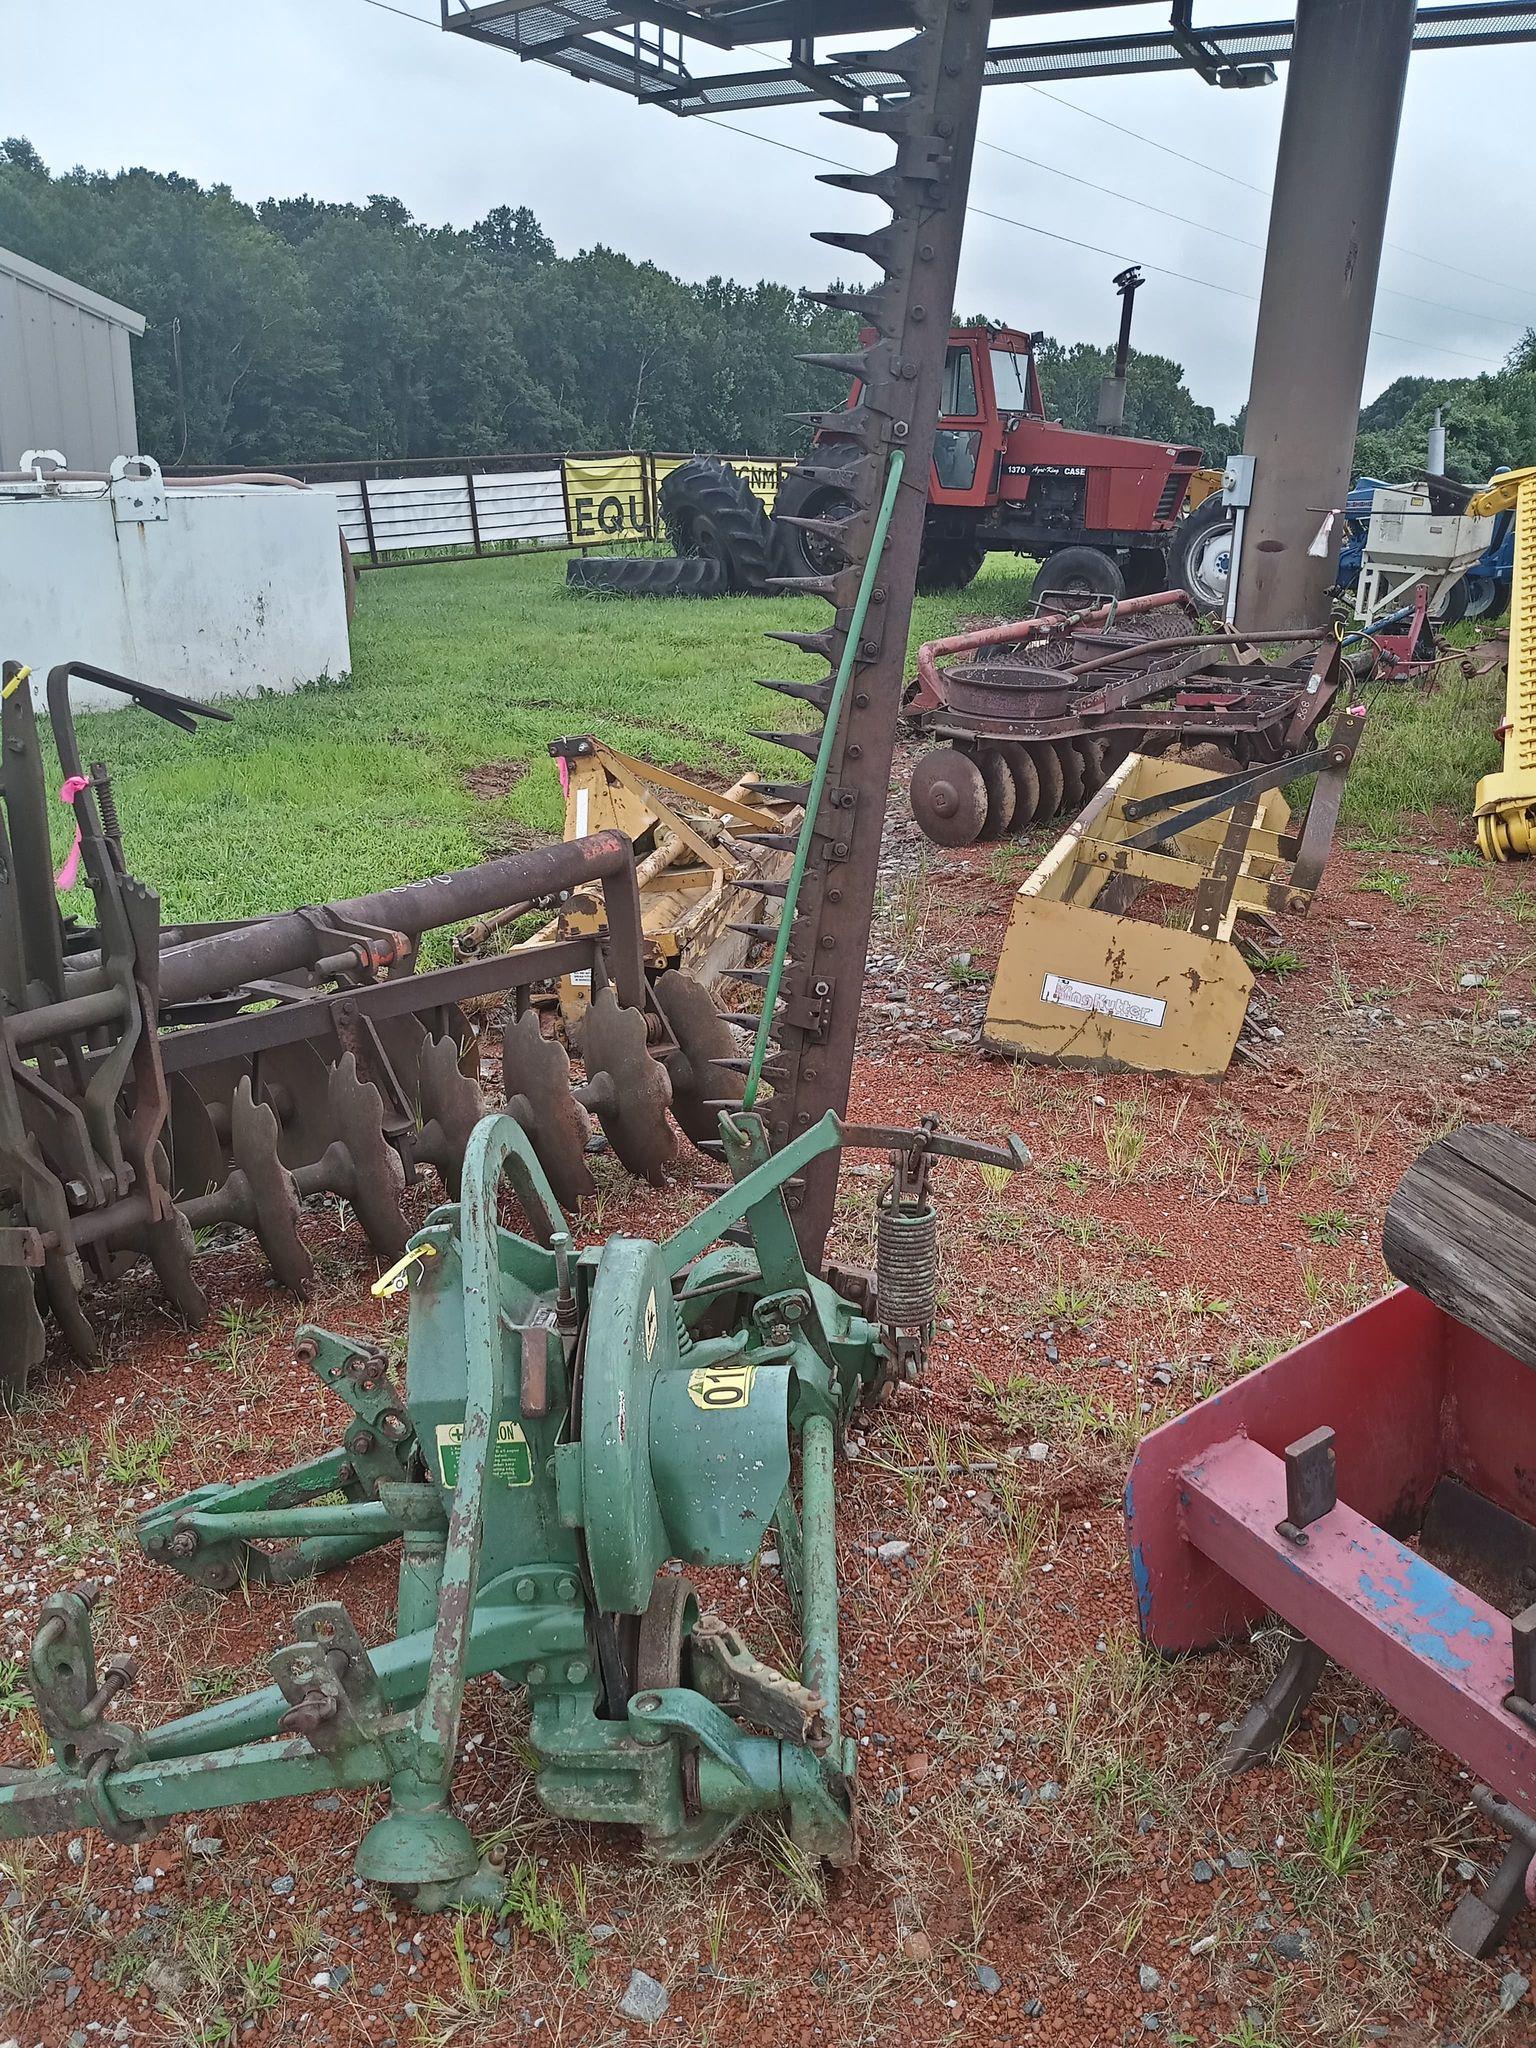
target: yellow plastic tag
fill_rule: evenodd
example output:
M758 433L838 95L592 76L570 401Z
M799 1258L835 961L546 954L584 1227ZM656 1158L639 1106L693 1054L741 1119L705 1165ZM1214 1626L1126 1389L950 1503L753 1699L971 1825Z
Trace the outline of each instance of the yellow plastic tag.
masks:
M8 699L28 681L32 672L29 665L23 665L11 679L0 690L0 702Z
M437 1256L437 1248L429 1242L409 1250L371 1286L371 1295L381 1298L406 1291L410 1283L412 1269Z
M749 1406L755 1367L749 1364L700 1368L690 1373L687 1385L688 1398L696 1407L709 1411Z

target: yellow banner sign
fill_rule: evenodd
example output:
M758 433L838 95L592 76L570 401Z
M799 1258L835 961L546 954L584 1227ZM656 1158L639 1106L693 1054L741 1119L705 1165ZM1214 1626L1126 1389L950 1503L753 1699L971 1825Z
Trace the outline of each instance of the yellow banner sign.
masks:
M728 459L731 468L746 481L767 509L771 511L782 477L789 465L782 459L733 457ZM653 458L656 487L659 493L661 485L672 471L695 459L691 456L659 455Z
M572 544L633 542L654 538L648 459L640 453L603 458L566 457L563 467L568 530Z

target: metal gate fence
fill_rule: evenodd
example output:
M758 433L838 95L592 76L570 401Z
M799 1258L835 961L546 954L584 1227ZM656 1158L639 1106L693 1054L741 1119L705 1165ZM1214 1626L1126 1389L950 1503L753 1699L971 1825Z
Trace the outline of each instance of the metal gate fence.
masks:
M659 487L672 470L695 457L639 450L362 464L293 465L274 472L296 477L334 496L340 529L358 566L380 567L405 562L448 561L532 550L607 548L664 539L659 507ZM768 507L795 458L726 455Z

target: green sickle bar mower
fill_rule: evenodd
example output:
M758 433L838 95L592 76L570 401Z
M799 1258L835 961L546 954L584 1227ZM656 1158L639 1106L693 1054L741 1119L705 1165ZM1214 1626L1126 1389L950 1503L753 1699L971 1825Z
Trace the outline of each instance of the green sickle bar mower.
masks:
M401 1546L395 1640L369 1650L340 1602L309 1605L270 1660L271 1687L144 1731L108 1716L135 1673L131 1658L94 1661L90 1585L46 1602L29 1677L55 1761L0 1780L0 1838L93 1828L131 1842L177 1814L372 1784L389 1786L390 1808L362 1837L356 1870L430 1909L496 1899L502 1878L450 1804L466 1682L490 1671L527 1690L539 1796L553 1814L584 1821L632 1823L660 1857L700 1856L750 1813L779 1813L807 1855L852 1861L854 1744L841 1736L833 1462L849 1413L918 1363L933 1315L934 1227L925 1174L936 1152L1015 1168L1028 1155L920 1131L849 1127L830 1114L772 1156L756 1115L726 1110L720 1120L731 1186L694 1221L662 1244L620 1236L578 1254L525 1133L506 1115L481 1121L466 1154L461 1202L436 1209L379 1289L411 1292L403 1391L378 1347L305 1328L297 1352L352 1413L340 1448L271 1478L205 1487L144 1513L136 1527L143 1552L213 1590L324 1573L392 1540ZM808 1272L785 1203L785 1185L844 1143L894 1150L874 1283L834 1268L835 1287ZM754 1558L771 1523L804 1638L798 1679L761 1663L668 1562L740 1567ZM503 1177L511 1183L534 1237L518 1237L496 1221Z

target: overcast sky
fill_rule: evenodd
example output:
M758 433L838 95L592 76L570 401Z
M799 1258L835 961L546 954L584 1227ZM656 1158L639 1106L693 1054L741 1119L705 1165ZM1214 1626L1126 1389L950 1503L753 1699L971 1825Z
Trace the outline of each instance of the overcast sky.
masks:
M0 132L28 134L52 168L142 165L230 185L240 198L307 193L339 201L392 192L423 220L467 225L496 203L529 204L565 255L600 241L683 274L825 284L838 259L807 239L811 227L858 226L868 204L813 183L818 166L779 144L859 165L884 159L889 147L801 110L716 124L678 119L439 30L432 0L0 0ZM958 294L960 307L1074 339L1110 340L1117 312L1109 277L1129 259L1148 267L1135 339L1184 362L1195 395L1225 415L1244 399L1283 83L1260 92L1220 92L1185 76L988 90ZM1366 395L1405 371L1452 375L1496 367L1536 312L1536 187L1524 172L1536 65L1536 46L1424 54L1413 62ZM1201 0L1198 22L1274 17L1254 0ZM1117 10L1116 30L1167 25L1167 5ZM996 34L1022 41L1023 24L1005 24Z

